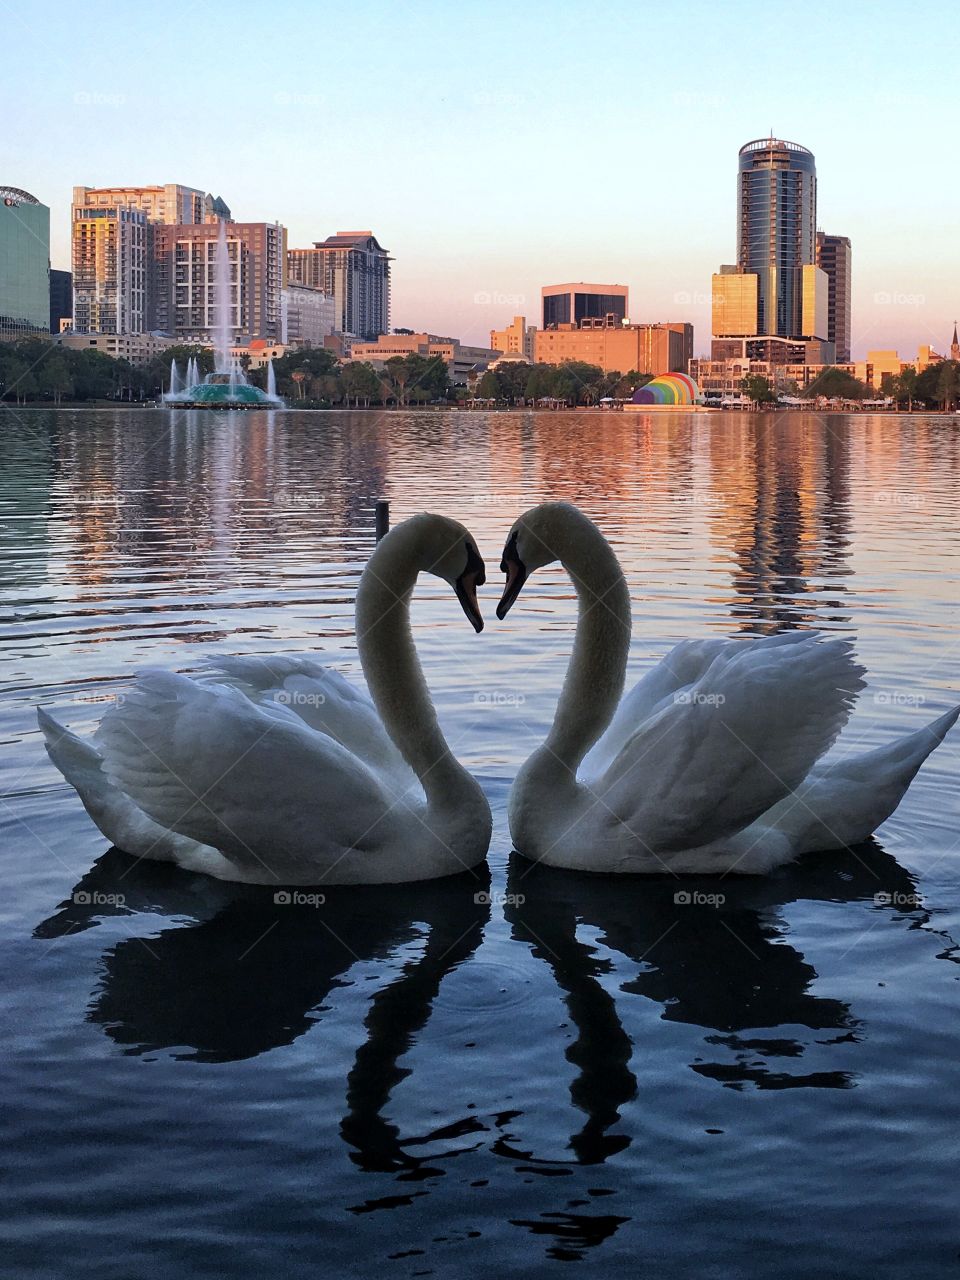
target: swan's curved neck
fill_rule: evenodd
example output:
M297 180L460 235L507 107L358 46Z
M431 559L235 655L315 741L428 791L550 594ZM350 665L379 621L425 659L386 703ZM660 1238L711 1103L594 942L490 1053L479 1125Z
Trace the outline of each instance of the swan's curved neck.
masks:
M598 739L611 720L622 696L631 631L631 616L629 592L619 562L605 539L591 522L578 516L564 522L555 540L555 548L576 589L578 600L578 622L574 646L551 729L542 749L574 774L588 750Z
M453 756L440 729L415 648L409 621L410 598L422 563L426 563L421 533L405 525L397 527L376 549L362 575L356 596L356 627L359 652L368 687L389 736L420 779L429 800L448 800L473 781Z

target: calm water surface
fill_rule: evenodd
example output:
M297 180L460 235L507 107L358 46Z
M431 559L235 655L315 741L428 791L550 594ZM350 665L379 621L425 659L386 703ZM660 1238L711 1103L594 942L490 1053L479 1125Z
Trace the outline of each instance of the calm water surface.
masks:
M503 539L517 513L546 496L574 500L601 524L623 560L634 598L634 677L679 639L817 627L852 635L871 676L847 735L864 751L941 713L960 692L960 426L945 418L470 414L253 414L0 412L0 808L3 1011L0 1231L7 1275L49 1277L338 1275L386 1277L555 1274L768 1277L960 1276L960 1020L960 732L936 753L874 843L851 854L814 857L771 879L684 883L686 890L724 895L721 907L675 902L675 880L622 881L533 869L511 855L504 808L511 776L548 725L570 648L576 605L559 568L539 573L505 623L494 620ZM194 672L209 653L316 653L358 677L351 602L372 543L373 501L389 497L394 521L428 507L469 524L488 563L487 632L475 637L444 584L421 579L413 609L416 637L447 735L482 781L496 816L488 873L412 888L328 891L322 908L274 906L271 890L240 888L111 852L40 747L34 705L57 707L72 728L89 729L143 664Z

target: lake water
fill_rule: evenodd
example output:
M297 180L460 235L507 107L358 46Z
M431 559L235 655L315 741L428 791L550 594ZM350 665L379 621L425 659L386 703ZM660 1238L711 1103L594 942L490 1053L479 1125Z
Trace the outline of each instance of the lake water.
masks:
M960 698L960 419L891 416L364 413L222 415L151 410L0 413L0 806L3 1015L0 1228L6 1276L167 1277L553 1275L708 1277L946 1277L960 1275L958 1128L960 1124L960 729L927 763L899 811L867 848L815 857L769 879L690 884L725 896L722 906L675 903L676 881L607 879L536 869L512 856L504 811L510 780L549 722L572 641L576 600L559 566L536 575L505 623L495 621L502 541L517 513L544 497L572 499L597 520L621 556L634 599L633 677L681 638L816 627L853 636L871 675L848 732L865 750L931 719ZM244 889L111 852L41 748L33 707L42 702L84 731L143 664L194 672L208 653L314 653L357 675L351 610L379 496L390 499L394 521L428 507L470 525L488 565L484 635L476 637L444 584L421 578L412 612L419 649L450 742L487 791L496 819L488 877L399 888L329 891L323 907L275 907L269 889Z

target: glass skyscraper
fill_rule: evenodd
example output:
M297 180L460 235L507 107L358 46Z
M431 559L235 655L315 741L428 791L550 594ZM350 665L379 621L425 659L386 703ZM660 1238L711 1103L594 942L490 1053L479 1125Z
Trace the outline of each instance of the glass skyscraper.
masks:
M803 334L803 265L816 263L816 214L817 204L815 159L812 153L801 145L772 138L751 141L740 148L738 174L738 265L741 271L758 275L758 331L761 335L794 337Z
M16 188L0 186L0 339L10 339L48 332L50 310L49 291L49 208L28 193Z

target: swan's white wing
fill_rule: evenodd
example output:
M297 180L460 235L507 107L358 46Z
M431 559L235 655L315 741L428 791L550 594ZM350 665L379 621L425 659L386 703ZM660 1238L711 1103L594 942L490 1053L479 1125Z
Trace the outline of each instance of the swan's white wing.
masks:
M217 851L157 824L109 779L103 769L103 758L92 742L82 739L67 729L42 708L38 708L38 718L48 756L79 795L87 812L102 833L117 848L141 858L160 861L171 861L184 868L228 878L232 865Z
M272 655L264 657L220 656L209 659L206 665L216 679L240 690L251 700L261 705L272 702L290 709L311 728L331 737L378 772L389 775L395 785L422 793L417 778L389 737L375 708L365 692L337 671L310 658L286 655Z
M660 709L639 725L605 772L591 784L614 820L622 822L650 849L668 852L707 844L739 830L799 786L821 755L832 745L846 721L862 681L863 669L854 661L849 641L810 638L795 642L724 647L694 683L658 705Z
M720 638L681 641L666 653L624 696L610 725L584 759L580 772L584 778L597 778L610 766L643 721L674 700L677 694L692 688L719 657L730 658L744 652L747 647L771 648L807 641L816 636L816 632L792 631L769 637Z
M379 848L385 837L384 822L396 798L365 764L334 740L309 729L290 709L271 703L257 706L235 688L200 685L184 677L159 670L140 673L132 691L104 717L98 735L105 775L158 824L220 850L248 876L268 881L273 873L280 884L301 869L315 869L319 881L325 868L351 850L362 852Z
M958 706L919 730L866 753L839 756L816 765L797 790L761 816L744 834L748 838L754 835L761 846L772 834L785 838L793 856L808 852L846 847L864 842L896 810L921 766L960 717Z

